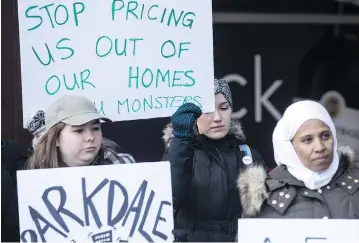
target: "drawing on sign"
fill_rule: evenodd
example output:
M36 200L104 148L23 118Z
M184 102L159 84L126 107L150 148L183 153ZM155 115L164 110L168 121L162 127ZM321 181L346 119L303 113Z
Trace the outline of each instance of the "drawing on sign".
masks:
M58 96L72 92L92 99L100 112L114 120L125 120L168 116L184 103L192 102L203 108L206 113L214 110L213 84L214 71L213 66L212 19L211 0L204 0L198 5L193 5L192 1L159 0L155 2L140 0L135 1L109 0L100 1L90 0L85 2L77 1L72 3L62 0L53 3L48 0L19 0L18 8L21 56L23 103L25 114L38 109L54 100Z
M113 242L112 237L112 232L111 230L107 230L109 231L101 232L91 236L93 242Z
M71 239L71 229L69 225L75 222L82 227L92 226L93 222L100 231L87 233L92 242L110 242L114 241L114 233L122 228L130 228L128 235L120 234L116 239L117 242L127 242L137 231L146 241L153 242L155 237L166 241L169 237L166 232L161 232L158 226L160 222L166 223L167 219L163 215L163 208L172 206L170 202L162 200L157 208L152 207L155 200L156 193L148 188L148 180L143 180L134 197L130 197L128 192L124 185L117 181L113 180L105 179L101 181L94 190L90 191L87 186L85 178L82 178L81 183L83 204L82 205L82 212L75 212L66 204L67 194L64 187L60 186L55 186L45 189L42 195L42 201L47 210L46 212L40 211L31 205L27 205L35 228L33 229L27 229L21 232L21 241L28 242L48 241L46 234L50 231L59 235L71 242L76 242L76 239ZM100 204L95 200L97 195L104 192L107 194L107 203ZM107 215L106 219L101 218L99 209L107 206ZM155 210L156 216L154 220L148 218L150 210ZM59 197L59 202L52 200L55 194ZM121 206L119 210L113 210L119 205ZM49 215L52 217L47 217L43 215ZM148 199L145 197L149 193ZM58 226L51 222L56 222Z

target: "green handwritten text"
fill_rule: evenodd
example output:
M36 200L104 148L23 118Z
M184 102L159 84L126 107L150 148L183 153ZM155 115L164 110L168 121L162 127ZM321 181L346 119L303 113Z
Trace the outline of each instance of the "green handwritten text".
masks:
M72 78L70 78L67 75L63 74L59 77L58 75L52 75L47 81L45 85L45 90L48 95L54 95L57 93L62 89L71 90L84 90L86 87L91 86L92 88L96 88L94 84L93 84L89 81L90 75L91 73L89 69L84 69L86 70L81 71L80 74L74 73L72 73Z
M72 9L71 9L65 5L61 4L57 5L54 9L55 4L53 3L40 7L38 5L34 5L27 8L25 12L25 17L28 19L34 19L38 22L28 29L28 31L32 31L38 29L43 23L47 18L52 28L56 28L54 27L64 25L69 22L69 19L72 13L73 18L73 22L75 26L79 26L79 14L83 13L85 9L84 3L80 2L76 2L72 4ZM42 13L46 12L44 17Z
M113 50L114 49L115 54L119 56L127 56L129 52L130 54L128 55L136 56L137 41L141 41L144 39L142 38L132 38L121 40L121 41L117 38L114 39L114 40L107 36L102 36L97 39L95 49L96 47L96 53L98 57L105 57L109 55ZM128 43L132 44L133 45L128 45Z
M122 100L118 100L117 106L118 110L118 114L142 112L156 109L157 110L162 109L166 109L178 107L185 103L190 102L197 104L200 107L202 107L201 102L201 96L161 96L155 97L151 95L146 98L139 98L131 99L127 98Z
M175 27L182 26L182 27L192 29L194 22L196 16L194 12L188 12L182 11L175 9L169 9L160 6L156 4L139 4L138 1L129 1L117 0L112 0L112 12L111 16L113 21L115 21L117 14L122 14L122 19L129 20L145 20L156 21L162 24Z
M145 88L154 87L159 87L164 84L169 88L179 86L190 87L194 86L196 82L193 76L194 72L191 70L184 71L176 70L168 70L155 69L153 70L149 68L140 69L140 66L135 67L129 66L129 81L128 88L134 88L138 89L141 87Z
M67 53L67 55L59 57L62 59L60 60L64 60L68 59L74 55L74 49L64 43L65 42L67 42L72 41L68 38L62 38L57 42L56 47L57 50L66 51ZM37 59L42 65L47 66L52 62L56 62L55 61L54 57L47 43L45 43L46 50L47 54L47 58L43 58L47 60L43 60L35 49L33 46L32 49Z
M191 44L191 42L180 42L179 46L177 49L175 44L172 40L168 40L164 42L161 47L161 55L165 58L170 58L176 55L177 51L178 53L178 58L180 58L183 51L187 51L190 49L183 47L183 46ZM178 52L177 50L178 48Z

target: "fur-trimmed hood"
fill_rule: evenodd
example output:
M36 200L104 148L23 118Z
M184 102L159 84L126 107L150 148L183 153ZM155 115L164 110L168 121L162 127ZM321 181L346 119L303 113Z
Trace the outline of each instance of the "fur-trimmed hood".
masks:
M240 194L243 211L243 217L253 217L257 215L260 211L262 205L264 201L268 198L269 194L267 191L266 186L267 173L264 172L262 168L258 167L250 168L241 173L240 174L237 181L237 186L239 190ZM350 147L346 146L339 146L338 150L340 162L340 166L347 168L351 168L355 166L356 158L355 153Z
M239 121L235 120L231 120L231 126L228 134L232 134L237 138L243 141L245 141L245 136L241 125ZM173 128L172 123L170 123L166 125L163 131L163 134L162 139L165 145L166 150L170 145L172 138L174 137L173 132ZM196 125L195 124L194 129L196 136L198 136L199 135L198 130Z

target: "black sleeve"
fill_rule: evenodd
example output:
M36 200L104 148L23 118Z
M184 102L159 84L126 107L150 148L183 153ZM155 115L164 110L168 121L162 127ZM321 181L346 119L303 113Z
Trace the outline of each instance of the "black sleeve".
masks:
M16 185L5 167L2 164L1 173L1 232L1 242L20 242L19 231L19 224L18 205Z
M172 194L173 196L173 207L175 211L178 211L183 201L188 193L189 188L191 183L192 177L193 158L194 150L192 146L192 139L186 138L180 138L174 137L171 141L170 146L164 155L162 160L166 161L170 161L171 167Z

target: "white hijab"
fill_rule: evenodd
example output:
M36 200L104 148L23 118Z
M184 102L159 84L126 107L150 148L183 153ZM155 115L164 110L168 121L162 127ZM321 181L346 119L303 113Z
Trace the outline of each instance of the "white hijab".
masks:
M337 147L336 129L328 112L321 104L313 101L306 100L297 102L289 106L286 110L282 118L278 122L273 133L273 142L275 162L279 165L286 165L288 170L295 178L304 183L306 187L312 190L316 190L328 184L337 171L339 164L339 157L336 149ZM321 172L315 172L305 167L301 162L291 142L301 125L309 119L318 119L325 123L331 130L334 141L334 151L333 160L329 168Z

